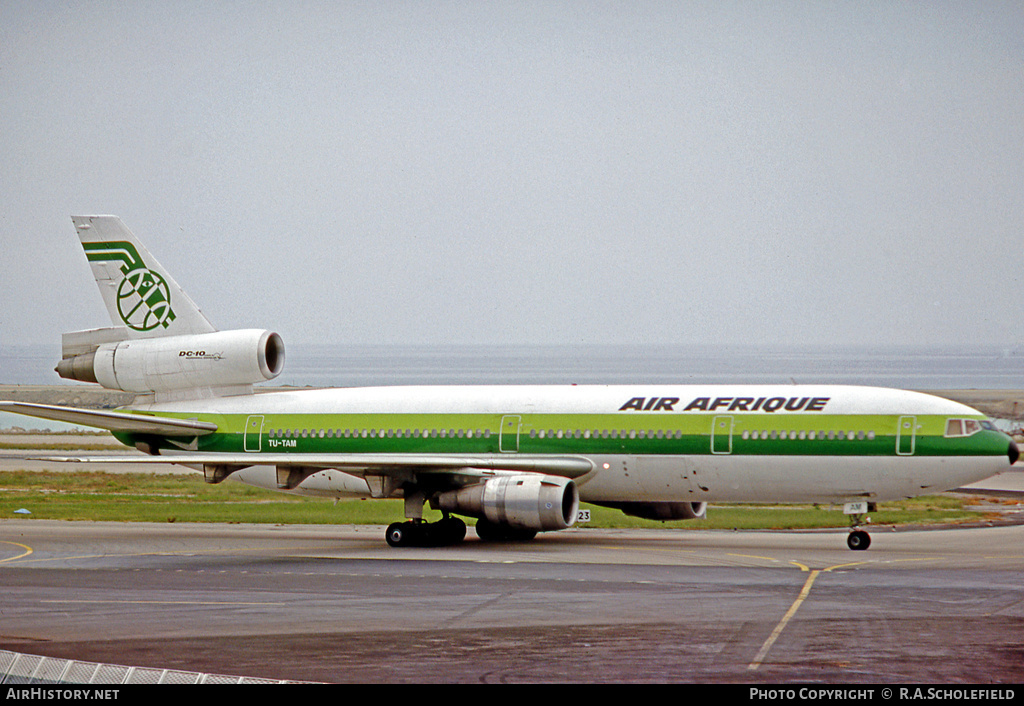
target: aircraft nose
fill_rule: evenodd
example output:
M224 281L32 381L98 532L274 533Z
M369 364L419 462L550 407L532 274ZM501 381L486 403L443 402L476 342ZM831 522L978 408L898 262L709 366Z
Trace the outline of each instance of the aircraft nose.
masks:
M1020 452L1018 447L1016 443L1011 440L1009 444L1008 453L1009 460L1011 465L1015 464L1020 456Z

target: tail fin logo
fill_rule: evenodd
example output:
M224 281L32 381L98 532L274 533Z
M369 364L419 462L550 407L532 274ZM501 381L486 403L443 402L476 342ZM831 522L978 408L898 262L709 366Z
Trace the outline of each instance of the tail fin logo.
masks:
M89 262L120 260L123 264L120 269L123 277L117 291L117 308L122 321L130 328L137 331L149 331L161 326L168 327L175 317L170 301L170 291L163 277L158 273L148 269L131 242L107 242L83 243Z

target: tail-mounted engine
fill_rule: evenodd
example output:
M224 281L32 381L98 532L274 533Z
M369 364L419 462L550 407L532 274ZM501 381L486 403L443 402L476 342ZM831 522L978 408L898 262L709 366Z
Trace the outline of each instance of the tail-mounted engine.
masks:
M283 341L277 333L264 330L238 330L164 337L128 339L123 329L99 329L65 334L63 340L63 358L55 369L62 378L98 383L105 388L137 393L157 393L206 388L223 388L260 382L275 378L283 369L285 354Z
M481 483L440 494L433 500L432 505L441 510L467 516L485 519L495 524L538 531L559 530L569 528L575 523L579 509L579 495L575 483L567 478L534 474L496 476Z

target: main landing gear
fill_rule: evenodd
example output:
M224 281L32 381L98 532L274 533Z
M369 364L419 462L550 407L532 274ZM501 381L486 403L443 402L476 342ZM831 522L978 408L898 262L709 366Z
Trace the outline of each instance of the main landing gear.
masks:
M521 541L528 541L533 539L536 535L538 531L529 529L513 527L509 525L493 523L483 518L479 518L476 523L475 530L477 535L481 540L486 542Z
M457 517L446 516L438 522L429 523L419 520L412 520L391 524L386 531L386 542L393 547L435 547L452 545L462 542L466 535L467 529L465 523Z

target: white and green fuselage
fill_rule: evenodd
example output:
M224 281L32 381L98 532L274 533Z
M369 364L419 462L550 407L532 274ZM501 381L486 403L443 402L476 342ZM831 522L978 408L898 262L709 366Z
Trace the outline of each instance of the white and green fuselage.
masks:
M305 455L408 455L412 460L430 454L490 459L495 466L549 456L585 459L593 470L576 478L582 500L599 502L658 501L799 501L836 502L864 498L884 500L944 490L993 475L1007 468L1008 440L977 411L958 403L921 393L875 388L837 386L435 386L334 389L278 392L140 407L139 412L214 423L218 431L196 438L188 451L247 456L255 466L265 457L271 466L284 455L296 463ZM302 484L310 492L323 493L328 490L312 476ZM179 445L166 441L160 453L182 452ZM138 435L118 434L125 443L135 445Z

